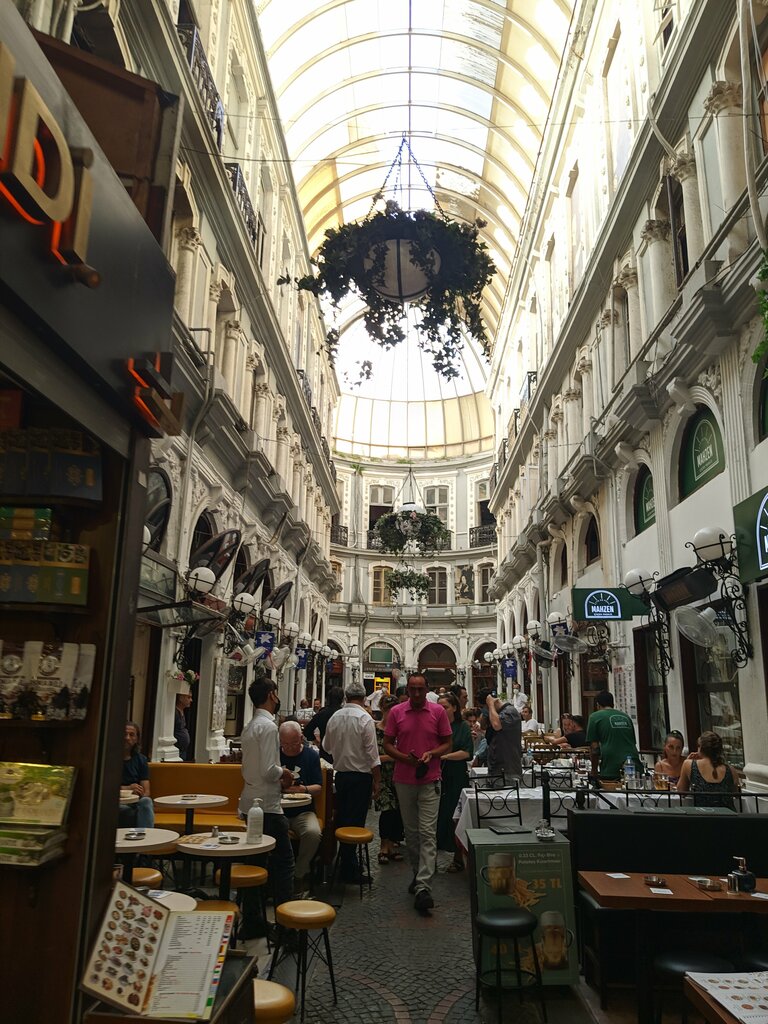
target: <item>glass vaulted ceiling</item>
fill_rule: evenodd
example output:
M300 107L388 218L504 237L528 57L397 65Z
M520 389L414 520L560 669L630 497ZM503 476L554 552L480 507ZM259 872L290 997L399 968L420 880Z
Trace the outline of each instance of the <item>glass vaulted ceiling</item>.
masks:
M386 194L407 209L434 208L431 188L445 214L460 221L486 220L482 233L498 271L484 295L484 315L491 340L499 324L502 304L540 142L569 27L573 0L329 0L257 0L256 6L311 251L318 249L326 229L367 216L405 133L426 180L415 167L404 165L397 191ZM369 446L370 454L400 456L404 449L461 454L492 444L487 409L478 421L459 406L475 386L480 391L475 352L469 352L458 388L431 380L435 372L424 366L410 392L426 391L408 402L429 402L433 393L456 408L443 411L442 422L455 421L442 437L433 433L438 417L413 413L413 431L397 431L397 443L371 406L367 438L360 412L367 398L347 366L339 365L343 397L339 409L337 447L352 423L355 445ZM396 369L411 374L417 366L412 356L386 356L376 349L374 369L379 395L384 374ZM348 305L349 329L342 320L341 364L360 360L355 336L359 307ZM446 441L463 431L468 448ZM353 400L354 412L344 406L346 398ZM477 393L476 412L485 400Z

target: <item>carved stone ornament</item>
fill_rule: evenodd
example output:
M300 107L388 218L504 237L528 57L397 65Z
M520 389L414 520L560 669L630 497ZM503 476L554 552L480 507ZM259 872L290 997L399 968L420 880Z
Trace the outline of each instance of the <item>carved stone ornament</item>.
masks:
M661 241L668 241L670 234L671 226L669 221L662 219L650 219L646 221L641 233L641 238L649 243Z
M266 398L271 392L269 384L265 382L260 382L255 385L255 392L257 397Z
M620 271L616 279L616 283L625 291L638 287L638 276L636 268L630 265L625 265Z
M706 113L716 116L724 111L742 107L743 101L741 84L724 81L717 81L713 85L708 95L704 101L704 108Z
M619 322L619 316L617 310L605 309L600 316L599 321L601 328L605 329L611 326L611 324L617 325Z
M674 160L670 161L669 168L671 175L681 182L693 177L697 177L697 171L695 157L693 153L685 151L678 154Z
M241 324L239 320L235 319L224 321L225 336L229 339L238 339L241 334Z
M215 280L210 283L208 293L209 297L209 301L218 304L223 291L223 283L219 280Z
M700 385L710 391L719 407L721 404L722 386L720 362L714 363L699 374L697 381Z
M254 352L248 354L246 361L246 370L250 372L254 372L258 370L261 365L261 360L258 354Z
M202 243L202 237L194 227L187 226L179 229L177 236L179 247L191 251L196 251Z

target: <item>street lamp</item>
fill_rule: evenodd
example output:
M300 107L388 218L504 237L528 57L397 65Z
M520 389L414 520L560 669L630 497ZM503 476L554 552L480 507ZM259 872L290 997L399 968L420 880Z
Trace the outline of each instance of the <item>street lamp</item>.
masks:
M754 655L749 626L745 589L738 576L738 559L735 537L718 527L705 527L696 532L692 542L687 542L685 546L692 549L696 557L696 569L709 571L718 583L725 614L724 619L734 637L735 645L729 653L736 667L743 668Z

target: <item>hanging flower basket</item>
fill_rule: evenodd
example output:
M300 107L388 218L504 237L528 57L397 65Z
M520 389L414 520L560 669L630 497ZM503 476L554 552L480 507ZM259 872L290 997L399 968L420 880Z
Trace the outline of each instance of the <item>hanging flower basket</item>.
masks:
M401 590L406 590L413 600L421 600L428 596L430 584L430 578L427 573L421 573L409 568L392 570L386 577L386 585L389 589L392 602L396 604L398 595Z
M405 212L393 201L388 201L384 209L357 223L350 223L328 231L316 257L317 272L295 280L296 287L327 298L336 306L349 291L361 295L367 307L363 317L368 334L385 349L403 342L403 304L417 302L422 315L417 327L420 347L431 356L434 369L448 380L459 375L459 357L463 342L462 327L488 354L488 343L481 313L482 292L496 271L484 242L479 237L479 230L485 223L462 224L430 211ZM332 329L325 340L332 359L340 336ZM278 279L278 284L292 283L287 274Z
M450 548L450 533L446 528L439 516L433 513L402 510L382 515L375 524L374 530L381 542L381 550L385 552L398 553L409 551L423 555Z

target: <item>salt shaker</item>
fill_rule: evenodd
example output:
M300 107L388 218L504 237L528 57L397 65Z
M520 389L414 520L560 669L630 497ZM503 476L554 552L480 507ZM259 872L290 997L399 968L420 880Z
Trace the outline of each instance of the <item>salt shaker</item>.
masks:
M211 840L219 840L219 825L213 825L211 832Z

